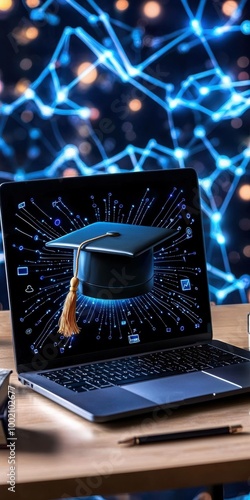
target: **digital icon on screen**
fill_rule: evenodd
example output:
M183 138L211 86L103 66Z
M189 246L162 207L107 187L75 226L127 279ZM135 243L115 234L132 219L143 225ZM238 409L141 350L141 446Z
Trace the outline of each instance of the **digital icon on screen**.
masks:
M139 334L132 334L128 336L128 338L129 344L132 344L140 342L140 339Z
M17 267L17 275L20 276L24 276L28 275L28 267L26 266L21 266Z
M25 290L26 293L30 293L34 292L34 290L32 286L31 285L27 285L27 286Z
M191 284L189 279L182 279L181 282L181 287L183 291L186 291L191 290Z

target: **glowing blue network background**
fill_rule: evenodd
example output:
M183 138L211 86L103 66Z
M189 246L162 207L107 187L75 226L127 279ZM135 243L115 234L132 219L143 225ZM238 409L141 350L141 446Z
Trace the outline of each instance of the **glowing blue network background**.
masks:
M200 180L211 299L218 303L242 302L250 301L249 247L250 216L249 212L250 188L249 174L250 142L249 138L250 70L249 38L250 30L249 1L232 2L212 0L173 0L157 2L70 0L48 0L44 2L28 0L14 3L9 11L0 13L1 52L0 83L0 182L77 175L104 174L109 172L192 167L196 169Z

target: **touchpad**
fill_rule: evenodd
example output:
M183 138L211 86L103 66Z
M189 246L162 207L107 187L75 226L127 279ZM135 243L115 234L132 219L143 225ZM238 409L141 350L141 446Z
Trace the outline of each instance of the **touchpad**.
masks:
M167 404L197 397L232 391L235 385L200 372L195 372L187 374L169 377L121 386L126 390L148 399L158 404Z

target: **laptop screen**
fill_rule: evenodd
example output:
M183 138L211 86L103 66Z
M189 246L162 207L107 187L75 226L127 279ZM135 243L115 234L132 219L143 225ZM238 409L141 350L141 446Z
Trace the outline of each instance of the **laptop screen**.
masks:
M198 185L196 173L191 169L125 173L7 183L1 185L1 213L9 296L15 340L17 364L31 364L36 368L50 364L59 365L73 360L107 358L113 353L125 352L132 353L152 349L152 345L188 343L190 337L211 333L211 321ZM79 245L85 241L77 261L79 284L76 293L75 314L80 333L66 334L58 331L58 324L73 274L76 270L76 256ZM112 233L97 241L85 242L107 232Z

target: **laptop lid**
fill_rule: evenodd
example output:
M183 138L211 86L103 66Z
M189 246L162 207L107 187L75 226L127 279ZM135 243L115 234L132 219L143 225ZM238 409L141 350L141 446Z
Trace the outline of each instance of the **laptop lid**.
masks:
M193 169L176 169L100 175L71 178L50 179L2 184L0 189L1 215L7 278L17 368L18 372L33 371L144 352L206 340L212 337L210 309L198 181L196 173ZM91 242L81 253L81 263L79 269L79 285L76 298L76 317L80 333L68 335L58 332L58 323L76 264L76 252L81 240L106 231L118 233L117 241L108 241ZM108 270L108 274L102 282L99 277Z

